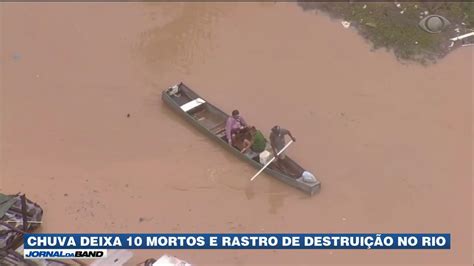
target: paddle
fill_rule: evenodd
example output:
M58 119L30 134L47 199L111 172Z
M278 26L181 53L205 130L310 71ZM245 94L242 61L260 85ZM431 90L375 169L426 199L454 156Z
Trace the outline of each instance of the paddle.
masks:
M267 167L277 158L275 157L273 157L268 163L263 166L263 168L258 171L251 179L252 182L266 167ZM277 154L277 156L278 156L290 146L293 142L293 140L290 140Z

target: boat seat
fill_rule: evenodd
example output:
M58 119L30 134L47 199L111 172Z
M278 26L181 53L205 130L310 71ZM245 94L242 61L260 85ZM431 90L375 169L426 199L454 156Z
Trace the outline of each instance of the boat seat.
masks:
M222 129L219 133L215 134L220 138L222 138L226 135L225 130L224 128L223 131Z
M185 112L187 112L199 106L204 103L206 103L206 101L200 98L198 98L181 105L180 108Z
M225 122L221 122L223 123L220 123L214 127L210 129L211 133L215 135L219 135L219 133L223 133L221 132L225 131L225 127L226 123Z
M206 109L201 109L203 110L199 110L193 111L192 115L196 120L200 121L206 119Z

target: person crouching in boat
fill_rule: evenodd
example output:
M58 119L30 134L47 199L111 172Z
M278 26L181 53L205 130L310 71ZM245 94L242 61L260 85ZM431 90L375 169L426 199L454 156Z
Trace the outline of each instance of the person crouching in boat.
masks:
M253 126L251 127L250 127L244 138L243 143L243 148L240 153L244 153L250 149L251 150L256 153L260 153L264 151L266 147L266 140L262 133Z
M283 149L286 144L285 143L285 135L289 135L291 139L295 142L296 140L289 130L280 127L280 126L277 125L272 128L270 136L270 141L274 155L277 159L282 159L282 160L286 158L285 152L282 152L278 157L277 155L279 151Z
M232 112L232 116L228 117L227 121L226 122L226 129L225 127L227 141L231 146L234 143L236 134L237 134L243 129L248 126L244 119L240 115L238 110L235 110Z

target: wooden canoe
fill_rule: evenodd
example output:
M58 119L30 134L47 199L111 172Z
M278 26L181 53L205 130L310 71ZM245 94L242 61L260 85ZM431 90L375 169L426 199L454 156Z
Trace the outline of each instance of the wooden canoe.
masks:
M211 138L222 145L236 156L249 163L257 169L261 169L263 167L258 158L258 154L243 154L237 149L227 143L225 136L225 127L226 121L229 115L213 105L197 94L183 83L179 83L162 92L162 99L169 107ZM309 172L300 166L288 156L278 164L273 163L263 171L268 174L289 185L299 189L311 195L315 194L319 190L321 185L319 181L311 174L309 179L302 176L305 171L305 177ZM283 168L278 167L283 166Z

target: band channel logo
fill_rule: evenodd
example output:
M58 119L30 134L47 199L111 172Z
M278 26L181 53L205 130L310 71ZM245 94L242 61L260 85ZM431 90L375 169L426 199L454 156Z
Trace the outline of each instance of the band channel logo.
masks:
M77 258L86 259L107 258L107 250L87 249L76 250L68 249L24 249L24 258L27 259L68 259Z

